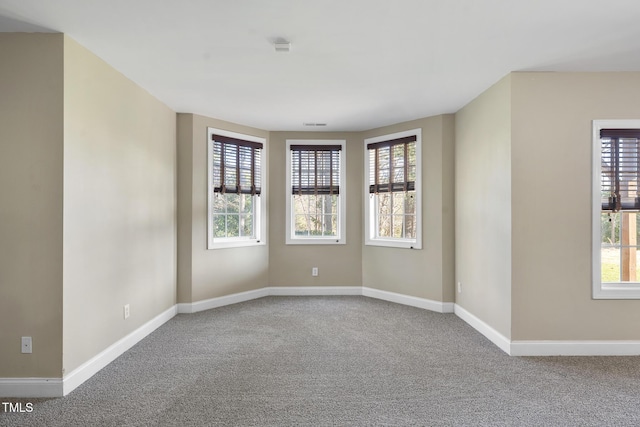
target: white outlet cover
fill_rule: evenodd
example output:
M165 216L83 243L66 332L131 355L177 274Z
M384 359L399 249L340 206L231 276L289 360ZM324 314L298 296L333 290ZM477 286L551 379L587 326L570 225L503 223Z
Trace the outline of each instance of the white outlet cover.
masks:
M32 352L32 338L30 337L22 337L21 340L21 352L24 354L31 354Z

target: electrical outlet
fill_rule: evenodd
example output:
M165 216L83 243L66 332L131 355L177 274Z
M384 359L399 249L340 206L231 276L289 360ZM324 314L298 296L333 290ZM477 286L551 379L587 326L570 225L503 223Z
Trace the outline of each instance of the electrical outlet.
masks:
M312 270L312 276L318 276L318 269L317 267L313 267Z
M124 305L124 319L127 319L130 315L130 308L129 304L125 304L127 305Z
M32 352L32 337L22 337L21 340L21 352L24 354L31 354Z
M457 286L458 293L461 293L462 291L462 286L460 281L459 283L458 281Z

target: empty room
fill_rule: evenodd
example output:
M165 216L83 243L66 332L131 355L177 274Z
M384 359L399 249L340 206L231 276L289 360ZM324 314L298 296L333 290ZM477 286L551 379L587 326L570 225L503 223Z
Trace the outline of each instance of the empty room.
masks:
M0 426L195 425L563 425L640 425L640 237L640 2L628 0L543 0L255 1L0 0Z

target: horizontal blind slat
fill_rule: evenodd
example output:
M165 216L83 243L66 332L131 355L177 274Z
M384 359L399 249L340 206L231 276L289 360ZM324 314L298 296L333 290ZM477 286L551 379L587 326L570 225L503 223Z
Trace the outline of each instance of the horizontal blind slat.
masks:
M339 145L291 145L291 179L292 185L291 190L293 195L328 194L339 194L340 150L343 148Z
M603 211L640 210L640 200L638 192L640 188L640 129L602 129L600 133L601 141L601 207Z
M261 194L261 152L263 144L250 141L246 141L218 135L213 135L213 180L214 192L238 194Z
M415 155L416 141L416 135L367 145L369 152L369 193L379 193L409 191L415 191L416 160Z

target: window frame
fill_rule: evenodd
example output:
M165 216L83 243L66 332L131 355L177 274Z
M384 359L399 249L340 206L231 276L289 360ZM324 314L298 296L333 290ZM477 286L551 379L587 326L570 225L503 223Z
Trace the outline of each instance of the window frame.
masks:
M341 245L346 244L346 196L347 192L346 187L346 140L313 140L287 139L286 144L286 187L285 191L286 197L286 212L285 243L288 245ZM295 228L294 223L294 218L292 206L293 197L292 190L292 172L291 145L340 145L339 185L338 201L339 205L337 219L338 223L337 230L338 236L295 237L294 232Z
M265 181L267 167L266 160L267 139L265 138L209 127L207 129L207 249L211 250L220 249L242 247L261 246L266 245L266 188ZM218 135L250 142L262 143L262 148L260 151L260 178L261 190L260 194L253 195L254 199L254 212L253 216L254 230L254 237L241 236L235 237L214 238L214 232L213 215L215 194L214 190L213 159L214 141L212 135Z
M377 246L410 249L422 249L422 137L422 129L418 128L410 130L368 138L364 139L364 199L363 203L364 209L364 244L367 246ZM382 238L376 236L377 220L376 197L369 192L370 178L369 150L367 147L369 144L393 140L412 136L416 137L416 176L415 185L416 227L416 239L398 238Z
M592 127L592 241L592 299L640 299L640 282L602 282L601 277L602 262L601 257L601 216L602 212L601 193L601 143L600 130L605 129L640 129L640 120L593 120Z

